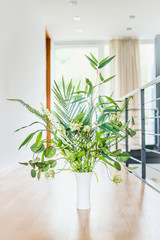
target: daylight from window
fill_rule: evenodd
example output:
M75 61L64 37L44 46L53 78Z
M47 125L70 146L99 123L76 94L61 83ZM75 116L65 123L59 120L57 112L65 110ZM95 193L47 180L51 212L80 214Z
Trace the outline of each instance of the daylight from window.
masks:
M155 59L154 48L154 44L152 43L140 43L140 62L141 80L141 86L151 81L155 78Z
M94 69L91 66L85 56L86 55L90 56L90 51L96 58L100 57L98 55L98 48L94 47L78 47L74 48L70 47L63 47L59 48L56 48L55 51L55 78L61 85L62 74L64 78L66 83L67 83L72 79L74 83L78 83L80 80L83 86L85 82L85 78L89 78L91 81L95 81L96 77L96 73Z
M94 83L96 76L95 71L90 65L88 61L85 56L86 55L90 56L90 52L98 59L109 56L109 44L104 44L103 48L103 53L99 51L99 47L95 46L55 46L55 69L54 78L61 86L62 75L66 81L64 82L69 82L71 79L78 84L79 80L83 85L85 82L85 78L89 78ZM155 78L155 60L154 47L154 43L150 42L140 42L140 84L141 86L151 81ZM103 74L107 77L110 76L110 66L108 65L104 70ZM109 82L107 85L107 90L108 94L113 93ZM101 89L101 91L105 91L105 89Z

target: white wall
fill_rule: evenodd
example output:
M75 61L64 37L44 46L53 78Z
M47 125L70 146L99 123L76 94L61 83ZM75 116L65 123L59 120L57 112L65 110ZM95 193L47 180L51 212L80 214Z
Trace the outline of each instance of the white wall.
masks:
M31 152L24 148L21 152L17 150L23 139L29 134L31 130L25 130L18 133L13 133L17 128L30 123L36 119L36 118L18 103L6 101L9 98L19 98L29 103L35 107L40 107L39 103L45 101L45 28L31 0L1 0L0 3L0 174L6 170L18 165L18 161L30 160Z

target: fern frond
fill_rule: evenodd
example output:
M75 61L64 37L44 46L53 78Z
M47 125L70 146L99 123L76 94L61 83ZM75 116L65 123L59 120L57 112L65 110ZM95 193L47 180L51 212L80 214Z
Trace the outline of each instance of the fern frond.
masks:
M32 107L31 106L20 99L9 99L7 100L12 101L19 102L20 103L32 113L34 114L46 123L47 123L47 116L46 115L39 112L39 111Z

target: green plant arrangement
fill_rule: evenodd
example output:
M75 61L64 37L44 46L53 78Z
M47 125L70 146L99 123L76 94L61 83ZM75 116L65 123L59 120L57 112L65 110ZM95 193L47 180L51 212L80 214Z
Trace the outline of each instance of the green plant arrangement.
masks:
M20 162L20 164L31 167L31 176L40 179L42 173L44 173L46 178L50 177L54 178L56 172L55 168L57 161L63 160L65 164L63 169L59 170L67 170L80 173L94 172L96 166L100 161L106 169L113 168L120 171L122 167L126 168L125 163L129 158L131 156L120 149L112 151L112 147L123 140L128 136L133 137L136 133L136 131L132 129L134 122L133 118L127 122L123 124L121 120L121 115L124 111L126 107L126 102L121 103L121 107L119 106L121 101L117 101L113 100L112 96L100 95L98 93L99 86L108 82L116 76L112 76L106 79L102 75L101 70L110 63L115 56L106 58L99 62L91 53L91 56L86 56L90 64L95 71L96 79L95 84L87 78L84 88L79 81L76 87L71 80L67 86L62 76L62 87L60 88L55 80L52 91L54 95L54 107L53 111L49 111L42 103L41 112L35 109L20 99L8 99L11 101L15 101L20 103L39 118L41 121L36 121L15 131L17 132L29 126L37 125L42 126L32 133L30 133L20 146L19 149L27 145L35 138L34 143L29 147L33 154L32 160L25 162ZM120 175L113 175L111 180L117 184L123 181L122 176ZM51 139L43 138L43 132L47 131L51 132ZM50 146L45 146L47 142Z

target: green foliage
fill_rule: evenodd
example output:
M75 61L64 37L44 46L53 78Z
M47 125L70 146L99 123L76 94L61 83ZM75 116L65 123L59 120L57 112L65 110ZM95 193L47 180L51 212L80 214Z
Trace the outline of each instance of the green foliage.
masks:
M40 132L37 137L36 140L36 144L37 146L40 142L42 138L42 132Z
M34 179L36 176L36 172L33 168L31 171L31 175Z
M130 155L127 153L120 153L117 157L118 161L123 162L127 161L129 159Z
M102 68L112 61L112 59L116 56L112 56L114 57L107 58L101 61L99 64L98 68L101 69Z
M19 162L19 164L23 165L28 166L28 163L26 162Z
M29 143L35 134L36 132L29 134L27 137L22 143L19 148L19 150L25 145Z
M43 143L41 143L35 144L37 143L33 144L30 148L31 149L33 153L40 153L44 151L45 149L45 147Z
M47 158L51 158L56 154L56 150L55 147L51 146L47 147L44 151L44 156Z
M118 171L121 171L121 165L117 162L115 160L114 165Z
M91 57L96 64L98 64L98 60L94 57L92 53L90 53Z
M42 105L42 113L38 111L26 103L19 99L10 99L10 101L15 101L20 103L39 118L43 121L41 122L34 122L29 125L20 128L16 130L17 132L22 129L29 127L35 124L41 124L42 128L28 135L26 139L22 143L19 148L29 144L33 137L37 134L35 141L30 148L33 154L33 158L27 162L20 162L20 164L31 167L31 175L34 179L37 175L39 181L43 172L46 178L54 178L56 173L55 168L58 160L64 159L66 166L59 171L66 170L70 170L74 172L93 172L97 163L100 162L108 169L110 167L120 171L126 161L129 159L130 155L124 152L120 149L113 151L112 147L129 136L133 137L137 132L132 128L135 123L133 118L126 123L122 123L121 116L122 113L128 105L131 98L127 99L120 108L119 104L120 101L113 100L112 96L96 95L97 94L95 90L96 87L105 84L116 76L113 76L106 78L102 76L101 69L109 64L116 56L104 58L100 63L90 52L90 57L86 56L90 64L96 71L97 77L95 78L100 80L94 82L87 78L86 81L85 86L81 86L81 81L75 87L71 79L68 85L62 76L62 87L60 87L55 80L52 90L54 95L54 111L50 111ZM52 135L51 139L47 139L42 136L43 131L50 131ZM113 176L113 181L117 184L123 181L120 175L116 176ZM50 142L50 146L45 147L45 143ZM95 172L96 179L98 178ZM60 154L60 157L56 157ZM134 170L135 168L130 169Z
M45 122L47 121L47 119L46 115L40 113L39 111L32 107L30 105L19 99L7 99L10 101L15 101L20 103L25 107L32 113L36 115L38 117Z

